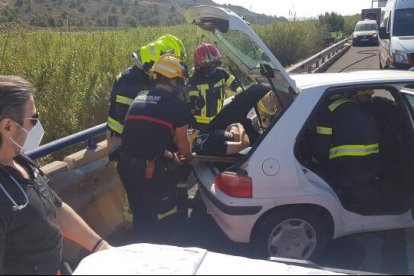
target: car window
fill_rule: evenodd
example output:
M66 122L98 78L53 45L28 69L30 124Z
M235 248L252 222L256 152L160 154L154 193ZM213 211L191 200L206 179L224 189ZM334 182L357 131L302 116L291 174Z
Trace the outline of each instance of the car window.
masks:
M264 53L261 48L244 33L239 31L232 30L225 33L215 30L214 34L221 42L225 44L226 48L230 50L235 56L247 66L250 70L253 69L259 68L260 64L265 63L269 64L273 69L277 69L277 66L273 64L270 60Z
M402 9L396 11L395 14L394 28L394 32L393 32L395 36L410 36L414 35L414 9Z
M384 18L382 24L383 24L382 27L385 27L387 31L388 34L390 31L390 25L391 11L387 11L386 13L385 11Z
M355 28L355 31L376 31L377 29L377 24L371 24L364 23L360 24L357 24Z
M410 107L412 112L414 112L414 92L413 90L413 94L404 93L404 97L406 98L408 103L409 103L409 107Z

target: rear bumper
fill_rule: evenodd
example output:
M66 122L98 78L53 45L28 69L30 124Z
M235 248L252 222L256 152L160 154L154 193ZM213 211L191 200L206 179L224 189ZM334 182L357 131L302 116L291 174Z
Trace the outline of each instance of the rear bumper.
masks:
M373 44L378 45L379 42L378 37L368 36L361 36L357 37L354 37L353 39L353 43L356 44Z
M199 188L204 204L206 205L207 211L210 214L221 229L230 240L240 243L249 243L253 228L258 220L264 212L274 207L274 202L270 199L241 199L229 197L214 186L214 178L216 173L207 166L199 166L195 168L195 173L199 181Z

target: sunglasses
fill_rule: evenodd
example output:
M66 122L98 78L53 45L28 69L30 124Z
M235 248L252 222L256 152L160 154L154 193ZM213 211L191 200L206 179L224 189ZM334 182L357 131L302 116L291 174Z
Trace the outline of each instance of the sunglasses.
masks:
M39 120L39 116L40 116L39 112L37 112L30 118L24 118L22 119L30 120L30 121L33 126L37 126L36 125Z

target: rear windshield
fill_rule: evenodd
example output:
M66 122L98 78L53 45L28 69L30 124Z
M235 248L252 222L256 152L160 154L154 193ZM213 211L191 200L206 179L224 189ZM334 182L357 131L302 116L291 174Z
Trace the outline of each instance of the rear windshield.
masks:
M394 29L394 36L413 36L414 34L414 9L400 9L395 12Z
M362 24L357 24L355 28L355 31L373 31L377 30L377 24L369 23L371 24L364 23L360 23Z

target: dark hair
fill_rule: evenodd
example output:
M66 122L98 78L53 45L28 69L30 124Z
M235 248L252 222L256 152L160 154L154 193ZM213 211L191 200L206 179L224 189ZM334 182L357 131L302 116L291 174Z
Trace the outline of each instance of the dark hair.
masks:
M13 119L16 123L23 124L24 109L27 102L36 90L32 85L32 84L20 77L14 76L6 76L0 75L0 121L6 118ZM0 136L0 148L2 144L2 139Z

